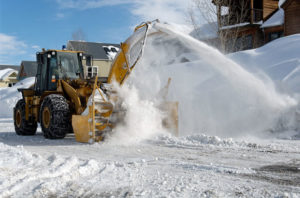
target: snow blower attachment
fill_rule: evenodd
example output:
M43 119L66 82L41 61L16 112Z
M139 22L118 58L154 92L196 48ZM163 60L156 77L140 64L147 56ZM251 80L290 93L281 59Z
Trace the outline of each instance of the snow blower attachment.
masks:
M92 95L89 100L87 109L80 115L72 115L72 125L75 136L76 141L81 142L87 142L91 143L96 142L103 140L103 138L106 132L110 131L112 127L112 123L109 119L113 111L113 104L105 99L104 94L101 90L97 85L97 77L94 84ZM95 97L97 92L102 98Z
M152 35L163 33L156 29L151 27L159 21L157 21L143 23L136 27L134 32L121 46L119 52L115 58L110 70L109 76L105 82L100 82L96 76L94 79L85 79L84 71L82 61L84 58L83 52L78 51L56 50L47 50L37 53L37 60L38 66L35 86L28 89L19 89L22 94L23 98L19 100L14 109L14 120L15 130L18 135L35 135L38 121L40 124L45 138L54 139L64 138L67 133L74 131L75 135L76 141L93 143L103 140L105 134L111 131L118 124L122 123L126 114L126 109L122 109L122 101L114 87L114 85L121 87L132 71L142 56L147 38ZM174 134L178 136L178 103L163 101L159 107L166 117L161 121L165 127ZM166 94L170 83L170 78L167 85L162 94Z
M107 132L111 131L114 126L122 122L127 110L121 108L119 98L113 89L111 84L115 83L121 87L142 56L147 37L149 35L149 31L153 22L146 22L148 23L143 23L135 28L134 34L127 39L124 43L121 43L121 48L113 63L109 74L107 83L102 84L100 89L95 81L92 97L91 95L89 106L88 106L84 115L72 115L72 124L77 142L87 142L92 143L96 141L101 141ZM166 102L165 100L160 104L159 109L165 114L165 118L162 121L163 126L175 135L178 135L178 102ZM162 93L160 93L163 99L166 99L166 97L171 80L169 78L167 85L162 89ZM98 92L98 98L96 96Z

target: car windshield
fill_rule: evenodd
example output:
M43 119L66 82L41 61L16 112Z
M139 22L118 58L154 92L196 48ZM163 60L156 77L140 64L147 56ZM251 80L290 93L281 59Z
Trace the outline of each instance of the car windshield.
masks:
M61 72L60 73L60 78L69 78L74 79L79 78L78 72L79 73L81 73L81 69L79 63L77 53L70 53L62 52L58 52L57 56L58 58L59 68Z

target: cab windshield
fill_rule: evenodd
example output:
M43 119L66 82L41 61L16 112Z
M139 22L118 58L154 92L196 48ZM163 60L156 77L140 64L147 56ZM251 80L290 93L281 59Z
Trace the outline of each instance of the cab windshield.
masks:
M80 77L80 74L82 74L82 66L79 62L79 58L77 54L78 53L72 53L58 52L57 55L57 60L60 72L59 73L59 78L66 78L75 79Z

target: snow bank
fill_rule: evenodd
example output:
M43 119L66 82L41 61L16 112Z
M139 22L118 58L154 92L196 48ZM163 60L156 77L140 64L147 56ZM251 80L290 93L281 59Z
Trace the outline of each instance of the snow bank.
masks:
M258 74L264 73L274 81L277 85L277 89L281 91L292 95L296 95L300 94L300 58L299 54L300 48L300 34L297 34L289 36L280 38L273 41L261 47L256 49L238 52L228 55L228 57L237 62L246 69L251 72Z
M193 135L190 135L182 137L161 136L157 136L154 140L148 140L156 144L161 144L170 146L170 145L178 147L197 147L202 145L215 146L230 147L234 146L247 147L249 144L244 141L238 141L234 140L231 138L225 138L223 139L217 136L208 136L204 134L197 134Z
M3 118L12 117L13 113L13 108L17 102L21 97L21 93L19 93L17 89L22 88L28 88L32 85L33 85L35 81L35 77L29 77L31 78L27 78L17 83L12 87L10 87L0 88L0 118Z

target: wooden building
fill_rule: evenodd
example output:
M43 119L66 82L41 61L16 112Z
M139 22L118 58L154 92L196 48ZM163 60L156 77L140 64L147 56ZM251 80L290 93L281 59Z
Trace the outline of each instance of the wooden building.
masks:
M279 0L259 0L262 2L263 6L263 19L265 20L273 13L278 9L278 6Z
M285 15L284 16L284 35L286 36L298 33L300 33L300 0L286 0L281 6L284 11Z
M223 49L224 52L232 52L249 49L255 48L259 47L264 44L265 40L263 31L260 27L264 20L265 20L273 13L278 9L278 0L213 0L213 2L217 8L217 16L219 31L219 36L222 41ZM222 12L225 10L224 15Z

